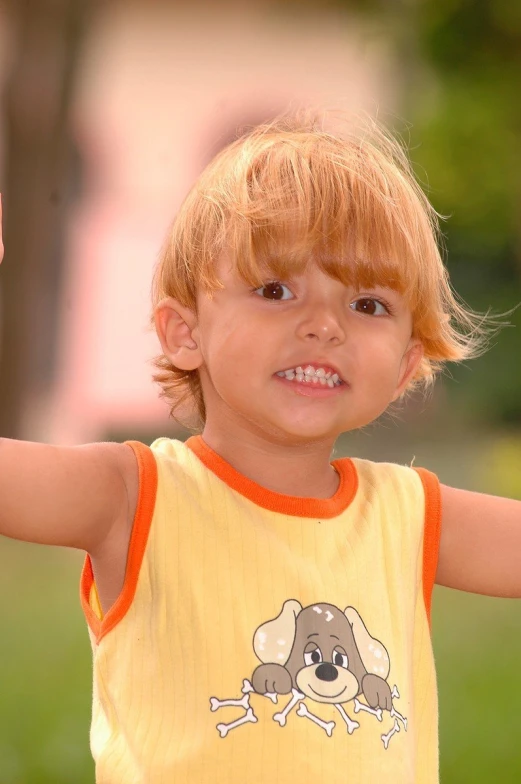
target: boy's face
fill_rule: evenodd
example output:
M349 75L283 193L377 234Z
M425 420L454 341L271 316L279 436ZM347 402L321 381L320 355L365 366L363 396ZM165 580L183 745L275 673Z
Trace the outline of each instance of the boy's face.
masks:
M411 338L412 317L401 295L391 289L377 288L355 291L327 275L312 263L301 277L253 291L236 273L227 257L219 261L219 275L224 287L210 298L203 292L199 294L197 321L192 333L199 355L198 363L207 413L207 427L230 427L236 425L278 442L289 443L335 439L340 433L361 427L376 419L403 390L413 375L422 355L420 342ZM333 369L343 382L340 386L283 377L276 374L310 366L323 369L334 382Z

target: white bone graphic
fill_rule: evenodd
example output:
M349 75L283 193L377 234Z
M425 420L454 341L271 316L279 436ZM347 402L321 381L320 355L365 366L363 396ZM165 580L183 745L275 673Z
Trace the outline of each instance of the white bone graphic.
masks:
M367 712L377 717L380 722L382 721L382 708L374 709L369 706L365 704L360 702L356 697L354 703L354 712L357 713L361 711Z
M396 685L394 685L391 694L391 696L396 698L400 698L400 695L398 689Z
M258 721L257 717L253 714L253 709L250 707L245 715L241 718L233 722L228 724L224 724L220 723L216 727L220 734L220 738L225 738L229 731L245 723L250 722L255 723Z
M393 728L386 735L382 735L381 737L384 744L385 749L387 749L389 744L390 738L396 733L400 732L400 727L398 721L395 719Z
M215 711L224 706L238 706L242 707L246 710L249 706L249 693L247 693L240 699L232 699L218 700L217 698L213 697L210 698L211 711Z
M331 737L332 732L335 726L335 721L326 722L320 719L320 718L309 712L304 702L300 702L297 711L297 715L309 718L316 724L320 726L325 730L328 737Z
M401 720L406 731L407 731L407 722L408 722L407 718L401 715L393 706L391 711L390 714L391 717L395 717Z
M348 733L351 734L360 726L358 722L354 721L350 718L341 704L334 704L337 709L340 713L346 724Z
M305 698L304 694L293 688L292 691L293 696L290 701L285 707L282 712L277 713L273 715L273 720L279 723L281 727L285 726L286 722L286 717L293 708L297 702Z
M255 690L252 685L248 680L244 679L241 691L243 693L244 697L240 699L231 699L219 700L214 697L210 697L211 711L215 711L221 707L226 706L239 706L244 707L245 711L249 706L249 694Z

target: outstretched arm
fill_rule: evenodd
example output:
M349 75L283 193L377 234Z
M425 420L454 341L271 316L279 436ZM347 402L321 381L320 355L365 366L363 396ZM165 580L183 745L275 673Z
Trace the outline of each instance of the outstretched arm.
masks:
M80 548L94 555L105 552L107 543L125 541L128 537L136 502L137 488L137 473L135 457L130 447L122 444L104 443L73 447L63 447L0 438L0 534L31 542ZM2 206L0 193L0 264L3 258L2 227Z
M521 598L521 501L463 490L441 485L442 513L440 552L436 580L437 584L466 591L498 597Z
M16 539L37 543L72 547L84 550L96 556L103 550L107 541L124 530L130 531L136 500L135 478L136 462L131 448L125 444L103 443L66 447L0 438L0 534Z

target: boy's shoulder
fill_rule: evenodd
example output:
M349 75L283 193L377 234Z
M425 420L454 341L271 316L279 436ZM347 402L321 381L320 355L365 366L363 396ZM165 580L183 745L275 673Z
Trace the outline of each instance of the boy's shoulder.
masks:
M167 437L158 437L149 444L139 441L130 440L121 445L125 451L121 455L121 464L132 487L141 487L145 486L150 490L156 487L162 473L166 472L171 480L176 474L188 476L193 474L195 469L193 464L194 453L187 445L188 441Z
M380 497L399 504L424 506L426 512L440 506L440 495L441 489L438 477L432 472L422 467L382 461L382 462L353 457L348 459L353 465L356 473L358 489L367 497Z
M353 465L358 475L365 478L377 480L380 482L392 482L401 481L412 482L412 484L418 484L418 480L426 474L432 473L425 468L413 465L414 461L409 464L404 464L388 461L381 461L357 457L350 457L348 458L339 458L339 460L349 460Z

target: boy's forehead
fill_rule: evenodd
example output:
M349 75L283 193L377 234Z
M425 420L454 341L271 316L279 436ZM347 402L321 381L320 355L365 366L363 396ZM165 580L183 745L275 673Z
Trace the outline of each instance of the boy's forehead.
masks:
M236 258L232 250L225 250L217 258L215 262L215 271L217 280L221 283L227 285L235 283L242 282L239 272Z
M227 249L222 252L216 261L216 270L219 277L235 277L238 273L236 256L231 249Z

